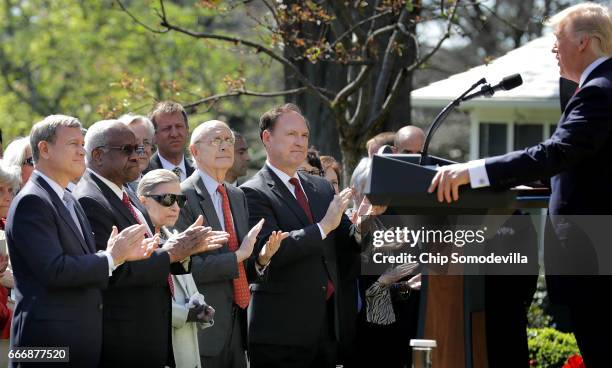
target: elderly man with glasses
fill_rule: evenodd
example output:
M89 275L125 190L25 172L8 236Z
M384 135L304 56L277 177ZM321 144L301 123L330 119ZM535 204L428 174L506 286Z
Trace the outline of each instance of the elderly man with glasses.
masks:
M173 352L170 337L170 299L174 292L174 286L170 274L184 274L189 272L189 256L214 248L227 241L227 235L213 232L201 226L202 220L198 220L184 232L168 239L162 248L156 250L148 260L140 262L127 262L119 266L113 275L108 289L104 291L103 340L100 367L144 366L151 367L173 366ZM138 199L125 189L125 185L135 179L140 173L138 159L145 147L136 144L135 136L126 125L116 119L94 123L87 132L85 140L87 171L73 193L83 208L92 227L97 247L101 247L113 228L122 229L135 224L146 224L148 237L153 236L153 227L147 212Z
M249 261L257 235L262 227L263 219L249 231L249 214L244 193L233 185L224 183L227 171L233 166L235 137L227 124L221 121L213 120L201 124L192 132L190 150L197 166L196 171L182 183L181 190L187 197L187 204L181 210L177 226L181 230L190 224L198 215L204 215L206 226L210 226L215 230L224 230L230 234L229 243L218 250L192 257L192 273L199 290L216 309L215 325L207 329L199 331L199 344L202 366L209 368L218 367L223 368L228 367L235 368L246 367L246 309L250 302L250 294L248 280L261 276L265 270L263 266L256 266L254 258ZM256 263L260 265L267 264L280 245L280 241L288 234L274 231L260 253Z

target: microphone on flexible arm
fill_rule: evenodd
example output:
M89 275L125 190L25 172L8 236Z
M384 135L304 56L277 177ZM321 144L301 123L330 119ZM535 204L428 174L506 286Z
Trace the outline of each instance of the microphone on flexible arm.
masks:
M523 81L521 76L517 73L506 77L501 80L497 85L492 86L487 83L481 87L480 91L471 94L463 97L461 101L466 101L483 96L484 97L489 97L493 96L496 91L503 90L505 91L510 90L522 85Z
M521 75L517 73L506 77L496 85L492 86L486 82L485 78L480 79L461 95L444 107L442 111L436 116L427 133L419 161L419 165L426 165L428 162L428 149L432 138L437 129L455 107L458 107L461 103L481 96L490 97L498 90L509 90L519 86L523 83ZM480 90L480 91L469 94L472 91L479 85L483 85Z

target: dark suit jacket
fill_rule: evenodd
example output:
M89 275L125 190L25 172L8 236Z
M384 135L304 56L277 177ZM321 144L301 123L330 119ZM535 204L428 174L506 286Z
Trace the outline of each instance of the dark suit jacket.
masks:
M227 243L219 249L202 253L192 257L192 274L200 292L205 296L207 303L215 308L215 323L212 327L198 331L200 354L206 356L214 356L218 355L231 337L232 325L232 307L234 303L233 292L233 279L238 277L237 259L234 252L230 252ZM187 204L182 208L176 226L177 230L184 230L194 222L200 214L204 216L204 224L218 231L222 228L210 196L198 172L196 170L190 177L181 184L181 190L187 197ZM248 222L249 217L245 195L241 190L231 185L225 185L231 209L236 235L240 244L249 231Z
M81 367L94 367L98 365L102 343L102 289L108 285L108 260L103 254L95 254L95 246L91 228L80 205L76 203L75 208L84 235L79 235L79 231L63 202L43 178L35 172L13 201L9 211L6 233L14 275L17 302L12 325L11 338L13 347L69 346L70 360L68 366Z
M552 177L551 184L552 193L549 204L549 214L558 219L565 215L600 215L612 213L612 194L604 186L612 181L612 99L612 60L607 60L592 71L581 88L568 102L552 137L539 145L486 160L486 169L492 186L507 187L545 177ZM554 270L560 259L566 259L569 263L564 266L592 264L595 260L590 258L584 241L587 237L581 230L566 221L562 221L553 226L548 226L546 242L547 274ZM549 283L549 291L552 298L562 302L565 296L577 292L587 295L586 289L574 290L570 286L561 284L559 288ZM561 298L556 298L556 293L560 294Z
M156 252L147 260L124 263L114 271L108 289L104 293L104 324L101 366L118 367L136 366L159 367L173 363L171 339L171 309L170 300L171 296L167 281L168 273L182 274L186 272L181 264L170 264L168 254L164 252ZM137 223L127 208L112 190L93 174L87 170L74 192L75 196L82 205L94 231L96 246L100 249L105 247L114 224L120 231ZM145 210L137 199L131 198L134 205L148 218Z
M149 165L143 172L143 175L153 170L158 169L163 169L162 163L161 163L158 152L155 152L151 157ZM191 176L195 170L195 168L191 161L192 160L187 159L187 155L185 153L184 159L187 179Z
M329 317L334 319L336 336L338 337L339 296L343 294L337 273L336 257L339 248L349 248L359 253L359 248L352 235L352 226L349 219L344 215L339 227L322 240L317 222L323 218L334 195L334 191L329 183L322 178L309 175L298 174L309 202L315 223L310 224L306 215L286 186L266 164L253 178L241 186L247 197L251 226L264 217L265 221L253 254L257 255L273 230L289 231L289 237L284 240L278 252L274 255L264 279L251 285L252 297L249 309L249 343L301 346L311 346L316 343L320 335L326 306L326 292L328 279L331 279L335 289L335 315Z

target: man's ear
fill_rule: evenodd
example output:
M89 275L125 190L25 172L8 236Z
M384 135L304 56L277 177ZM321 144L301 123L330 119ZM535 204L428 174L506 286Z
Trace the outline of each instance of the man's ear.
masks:
M195 160L197 156L198 150L195 144L191 144L190 146L189 144L189 150L194 160Z
M271 132L267 129L262 132L262 141L265 147L268 143L269 144L271 136Z
M94 148L91 154L92 160L92 164L99 164L102 159L102 153L103 155L102 149L98 148Z
M591 37L588 35L582 35L580 38L579 46L578 46L580 51L583 51L588 48L591 40Z
M39 152L39 157L41 158L48 159L50 155L49 154L49 143L46 141L39 141L37 145Z

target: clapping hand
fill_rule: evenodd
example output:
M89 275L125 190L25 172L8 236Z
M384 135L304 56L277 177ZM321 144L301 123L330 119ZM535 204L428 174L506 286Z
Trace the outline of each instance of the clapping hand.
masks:
M270 261L273 255L277 252L280 247L282 240L288 237L289 232L273 231L267 241L262 248L259 254L257 262L261 265L267 265Z

